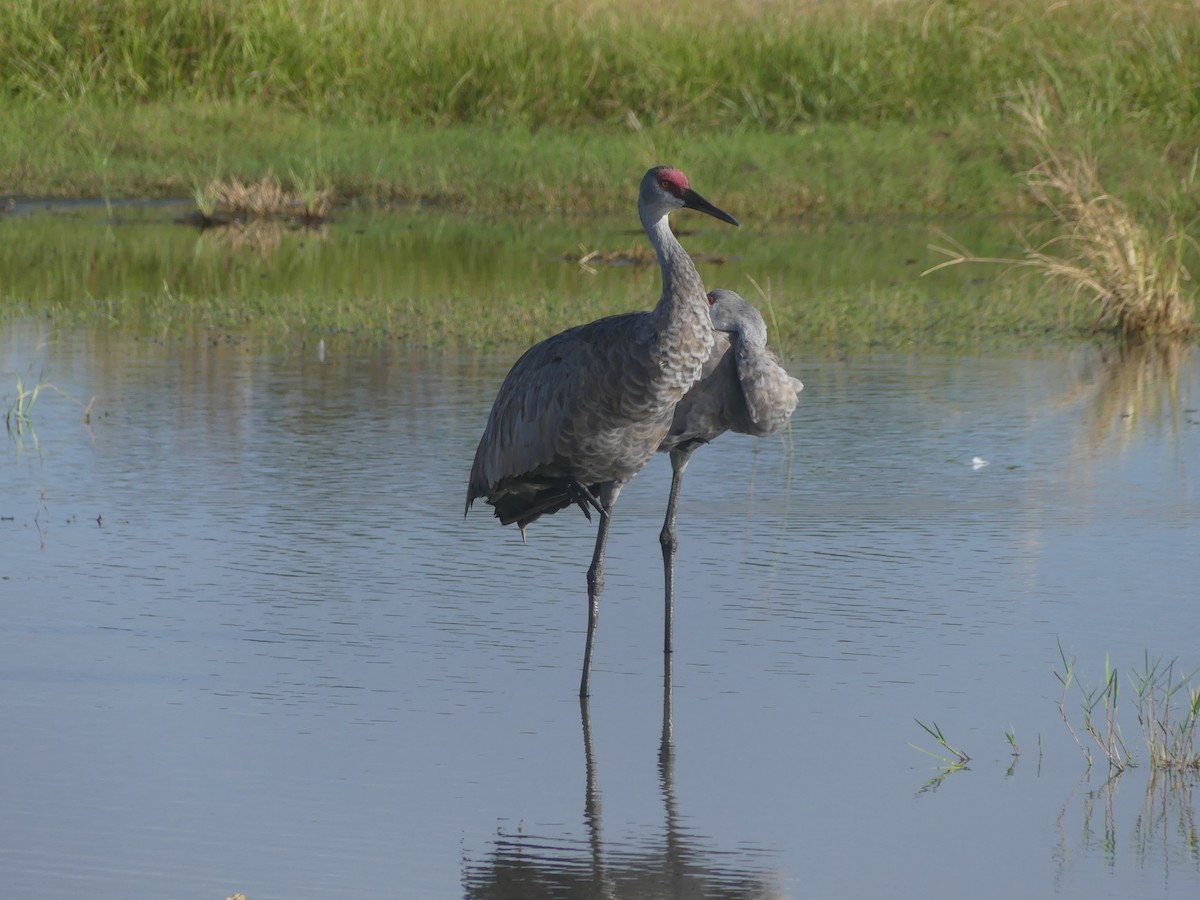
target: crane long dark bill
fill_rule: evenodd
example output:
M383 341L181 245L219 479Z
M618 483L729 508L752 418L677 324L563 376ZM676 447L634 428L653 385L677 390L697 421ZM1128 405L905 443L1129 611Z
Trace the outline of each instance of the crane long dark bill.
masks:
M682 193L685 208L691 209L705 213L740 228L739 220L712 204L693 190L689 188Z
M715 341L705 290L694 263L669 228L669 213L688 207L735 225L738 221L693 191L686 176L676 168L658 165L644 174L638 192L638 214L661 267L663 289L654 310L612 316L563 331L529 348L514 364L498 391L474 459L467 491L467 507L475 498L485 497L503 523L517 523L524 539L526 527L537 518L576 504L590 520L592 510L600 512L592 563L588 571L588 622L580 695L588 695L599 598L602 591L605 547L614 506L622 488L648 463L669 431L676 404L700 378Z

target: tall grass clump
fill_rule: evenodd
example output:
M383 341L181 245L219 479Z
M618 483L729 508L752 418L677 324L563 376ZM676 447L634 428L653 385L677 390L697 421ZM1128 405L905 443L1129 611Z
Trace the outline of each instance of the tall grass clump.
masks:
M1094 329L1114 331L1125 337L1178 337L1193 334L1195 298L1184 258L1198 246L1182 225L1181 216L1168 210L1163 224L1138 219L1124 201L1107 191L1101 182L1095 157L1072 147L1050 126L1049 99L1045 91L1026 88L1013 108L1025 145L1037 161L1024 177L1032 201L1045 213L1044 221L1023 233L1024 257L1019 259L978 258L961 246L931 248L951 258L926 272L965 262L999 262L1041 276L1049 284L1087 302L1095 310ZM1184 191L1196 183L1197 158L1194 154Z
M1124 202L1103 189L1094 157L1070 151L1057 144L1047 119L1046 96L1030 92L1016 109L1029 143L1040 159L1026 178L1031 197L1048 212L1056 235L1036 246L1026 245L1026 263L1051 282L1089 300L1096 310L1096 327L1117 330L1124 336L1177 336L1192 333L1194 299L1186 289L1190 277L1182 258L1194 243L1176 217L1169 215L1165 226L1159 227L1137 220Z
M235 177L211 180L205 187L195 189L196 221L203 226L225 225L259 219L285 219L311 225L319 224L327 219L335 199L335 192L330 187L317 188L314 182L309 182L294 190L287 190L273 173L269 173L257 181L246 183Z

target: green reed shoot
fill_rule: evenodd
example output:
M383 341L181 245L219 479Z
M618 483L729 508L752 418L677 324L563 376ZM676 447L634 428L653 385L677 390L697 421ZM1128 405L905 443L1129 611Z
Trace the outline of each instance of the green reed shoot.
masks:
M1161 658L1152 660L1147 652L1142 669L1132 672L1129 681L1136 703L1136 714L1151 768L1155 770L1182 771L1200 771L1200 752L1196 745L1197 728L1200 721L1200 688L1192 684L1199 669L1185 675L1179 673L1175 660L1165 663ZM1068 658L1059 642L1059 651L1064 671L1054 673L1064 689L1058 703L1060 714L1068 730L1087 758L1090 768L1092 761L1091 749L1079 735L1079 730L1099 749L1114 773L1118 774L1133 762L1117 722L1119 683L1116 670L1106 657L1104 680L1098 687L1086 688L1076 680L1074 657ZM1082 719L1077 730L1067 712L1066 701L1073 682L1079 685Z
M26 429L31 428L32 423L30 417L33 408L37 401L41 391L46 385L40 381L36 382L31 387L26 386L19 374L16 380L16 396L6 412L5 420L8 431L19 435Z
M946 751L947 755L910 743L912 747L941 761L946 771L957 771L963 769L970 760L970 756L950 744L935 721L929 726L915 718L918 725L928 734Z
M1152 768L1172 770L1200 770L1200 753L1196 745L1197 724L1200 719L1200 689L1191 685L1197 670L1182 676L1177 673L1175 660L1164 664L1161 658L1151 661L1147 652L1142 669L1131 674L1131 683L1137 702L1137 716Z
M33 427L32 412L43 390L49 390L71 400L83 409L82 420L85 425L90 424L90 414L95 401L94 395L86 405L70 397L58 387L40 378L31 385L27 385L20 375L16 376L16 395L6 411L5 418L6 428L9 434L19 439L28 431L36 444L37 438Z
M1015 727L1011 727L1005 731L1004 736L1007 744L1009 745L1011 753L1011 762L1006 771L1006 776L1012 776L1015 770L1021 754L1015 735Z
M1058 702L1060 715L1071 736L1084 754L1090 770L1093 763L1092 748L1081 739L1067 711L1067 702L1073 682L1078 687L1082 717L1078 728L1098 749L1113 773L1121 773L1130 763L1130 756L1117 721L1119 690L1118 673L1106 656L1104 679L1100 685L1087 687L1076 678L1074 657L1068 658L1059 640L1058 646L1063 672L1053 672L1063 689Z
M1005 739L1010 748L1011 754L1014 759L1019 758L1021 754L1015 735L1015 728L1011 727L1004 732Z

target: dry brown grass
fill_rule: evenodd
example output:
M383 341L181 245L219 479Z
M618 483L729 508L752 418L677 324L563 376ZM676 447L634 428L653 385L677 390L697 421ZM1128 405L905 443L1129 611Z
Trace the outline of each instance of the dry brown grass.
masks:
M1186 251L1197 246L1174 216L1168 216L1165 225L1156 227L1136 219L1124 202L1106 191L1100 179L1096 160L1089 153L1067 150L1057 138L1050 123L1049 102L1044 93L1027 88L1013 109L1024 130L1023 141L1039 160L1025 177L1030 196L1049 214L1048 221L1023 233L1024 257L1020 259L987 259L974 256L960 246L931 248L950 258L929 271L964 262L999 262L1031 271L1056 287L1088 301L1096 310L1094 329L1119 332L1123 337L1167 337L1192 335L1196 329L1193 316L1194 299L1187 286L1191 279L1183 258ZM1048 228L1054 233L1049 238L1039 239Z
M1048 120L1045 97L1028 91L1016 110L1026 129L1028 143L1042 160L1027 174L1027 186L1034 199L1049 212L1058 234L1036 246L1026 243L1026 263L1050 281L1092 301L1097 310L1096 327L1117 329L1124 335L1184 335L1194 330L1191 298L1184 291L1190 277L1181 257L1191 241L1175 220L1169 220L1164 233L1136 220L1125 203L1104 190L1094 158L1087 154L1073 154L1056 145Z
M335 200L335 193L330 187L300 191L286 191L277 177L269 173L256 182L247 183L235 178L213 180L196 195L199 223L206 226L243 224L251 220L285 219L308 225L318 224L327 220Z

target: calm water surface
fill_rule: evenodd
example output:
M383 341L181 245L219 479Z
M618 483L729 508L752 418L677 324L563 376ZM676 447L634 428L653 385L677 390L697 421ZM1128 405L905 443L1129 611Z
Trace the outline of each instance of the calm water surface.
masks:
M512 359L331 346L281 352L87 332L53 334L24 319L0 331L0 399L11 404L17 379L48 381L23 432L6 437L0 512L0 809L0 876L6 896L38 898L271 898L600 897L1197 897L1200 883L1194 780L1150 779L1145 765L1108 784L1103 766L1088 769L1057 714L1059 640L1089 683L1101 680L1106 656L1125 674L1150 654L1200 666L1200 362L1194 349L1126 359L1091 348L976 357L880 356L788 361L807 386L789 439L724 438L693 458L681 508L676 653L664 686L659 531L670 473L660 457L623 492L614 521L589 710L576 697L585 620L584 575L595 527L566 512L531 527L528 546L479 508L462 518L466 474L494 392ZM935 723L972 758L968 768L939 779L938 762L909 745L934 746L913 719ZM1128 702L1121 719L1130 745L1141 743ZM1014 761L1004 735L1011 728L1022 754Z

